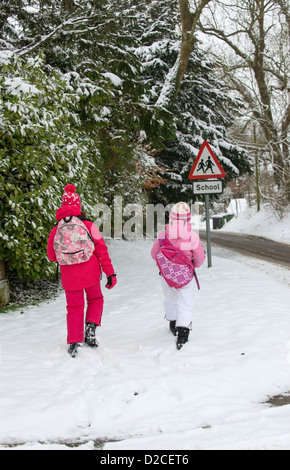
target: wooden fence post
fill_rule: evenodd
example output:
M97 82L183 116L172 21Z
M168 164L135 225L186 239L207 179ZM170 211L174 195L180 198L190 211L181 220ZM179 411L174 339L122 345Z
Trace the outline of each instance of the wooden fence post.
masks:
M0 260L0 308L1 308L8 304L10 300L9 285L7 278L6 280L5 271L5 264L3 260Z

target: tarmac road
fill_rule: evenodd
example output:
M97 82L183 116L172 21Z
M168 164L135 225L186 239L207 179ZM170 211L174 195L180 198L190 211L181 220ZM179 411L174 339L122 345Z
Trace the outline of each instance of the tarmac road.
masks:
M211 232L211 241L212 243L248 256L254 257L262 260L276 263L285 267L290 268L290 245L280 243L261 237L223 232L216 230ZM206 239L206 231L200 231L200 237L204 242Z

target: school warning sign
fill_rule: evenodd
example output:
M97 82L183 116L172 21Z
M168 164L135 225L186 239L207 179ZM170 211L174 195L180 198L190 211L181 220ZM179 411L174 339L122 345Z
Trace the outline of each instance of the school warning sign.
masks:
M201 180L199 179L223 178L226 176L224 171L218 160L207 141L204 141L198 155L196 159L189 175L189 179L193 179Z

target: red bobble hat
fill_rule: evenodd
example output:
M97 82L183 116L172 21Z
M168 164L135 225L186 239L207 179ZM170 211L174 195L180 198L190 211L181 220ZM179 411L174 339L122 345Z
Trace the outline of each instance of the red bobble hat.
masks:
M65 187L65 192L63 196L62 197L62 206L74 206L80 209L81 207L81 203L79 195L75 193L75 186L72 184L70 184Z

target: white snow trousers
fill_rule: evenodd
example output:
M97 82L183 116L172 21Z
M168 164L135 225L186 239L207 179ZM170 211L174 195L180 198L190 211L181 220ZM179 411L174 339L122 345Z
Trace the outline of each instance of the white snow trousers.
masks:
M180 289L176 289L168 286L167 282L162 277L161 280L164 297L164 302L165 316L168 321L176 321L176 327L180 327L189 328L191 327L194 305L194 279L188 284Z

